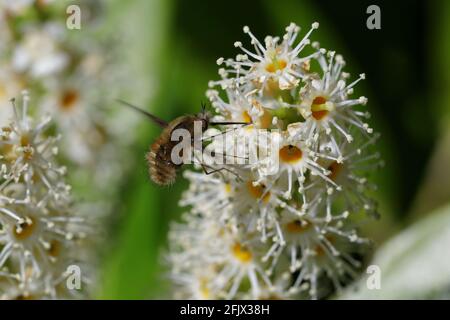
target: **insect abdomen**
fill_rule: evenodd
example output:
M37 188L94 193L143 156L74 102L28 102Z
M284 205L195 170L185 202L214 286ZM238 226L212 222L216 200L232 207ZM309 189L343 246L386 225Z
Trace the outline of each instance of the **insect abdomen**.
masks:
M163 186L171 185L175 182L177 173L177 166L170 161L170 158L167 158L167 151L163 150L166 145L160 136L152 145L146 157L148 162L150 178L157 184ZM170 157L170 152L168 156Z
M172 162L171 156L172 148L179 142L175 141L171 141L171 134L174 129L186 129L192 136L194 133L194 121L198 119L196 116L182 116L171 121L167 127L165 127L163 131L156 141L152 145L146 157L148 162L150 178L157 184L163 186L172 184L176 181L177 169L182 165L177 165Z

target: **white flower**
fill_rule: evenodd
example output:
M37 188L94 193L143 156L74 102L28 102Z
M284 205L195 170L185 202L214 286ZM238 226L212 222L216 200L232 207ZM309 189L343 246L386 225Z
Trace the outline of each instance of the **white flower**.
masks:
M105 128L99 120L101 116L100 111L97 107L91 104L95 99L89 91L93 84L88 80L84 78L82 74L77 73L67 77L64 81L53 82L47 81L47 86L48 93L44 96L39 113L43 115L47 114L51 114L62 136L62 144L61 151L63 155L78 164L85 165L91 165L95 162L99 152L106 143L107 137L107 133Z
M40 5L38 6L46 5L53 1L54 0L0 0L0 10L5 10L7 13L11 14L17 14L15 15L21 14L27 9L31 7L33 4Z
M0 140L0 279L1 297L6 299L23 298L62 298L77 297L65 286L66 270L69 265L75 264L83 267L83 272L88 273L89 267L84 265L84 261L87 257L87 236L93 232L92 220L73 212L69 186L63 180L64 169L57 166L55 159L56 152L55 139L45 135L45 129L50 120L46 119L36 124L30 116L28 95L24 93L22 98L23 102L20 108L14 107L14 116L9 126L2 129Z
M65 68L69 61L69 57L59 47L58 38L62 30L56 25L49 24L43 27L42 29L38 28L31 30L25 34L25 38L15 48L12 61L13 68L18 72L28 72L33 77L38 78L48 76L59 72Z
M54 164L54 156L59 152L55 144L59 137L47 137L44 133L51 120L48 116L44 118L36 125L34 119L30 118L28 113L29 103L29 98L27 93L23 93L22 104L19 108L12 101L14 113L13 121L9 125L1 129L0 149L1 151L0 161L2 166L4 183L0 185L0 191L2 191L2 187L13 181L21 181L25 183L26 187L25 201L28 201L32 195L33 187L36 182L42 183L46 190L46 194L42 195L44 199L51 198L55 199L64 198L68 192L68 188L60 178L65 174L66 168Z
M293 135L289 129L279 137L280 141L279 145L278 154L279 167L275 174L269 178L277 180L283 177L283 175L287 176L287 187L284 193L286 198L291 198L293 191L293 184L298 182L298 191L302 196L304 205L307 209L309 201L305 196L305 191L310 187L311 178L317 176L326 182L329 187L340 188L335 182L328 177L330 171L320 165L320 160L328 156L312 150L308 147L306 142L298 135Z
M224 181L220 175L205 175L202 173L198 173L190 171L186 171L183 176L192 182L189 187L189 190L185 191L179 204L182 206L192 206L193 213L214 214L220 212L220 219L225 219L230 216L226 213L229 211L231 202L230 200L233 194L233 187L231 183Z
M249 35L255 51L251 52L243 46L241 42L235 42L234 46L241 49L244 53L237 55L235 59L227 59L219 58L217 62L220 65L224 64L230 69L222 69L220 72L225 79L211 84L219 84L226 88L231 83L236 82L241 84L254 83L256 88L260 95L267 89L274 85L282 90L291 89L298 86L299 82L304 76L304 71L305 65L313 55L304 57L299 57L300 52L310 43L309 37L312 31L318 28L319 24L315 22L308 33L296 44L295 44L300 28L293 23L287 27L281 43L279 43L280 38L268 36L264 39L265 46L255 37L246 25L243 32ZM235 78L228 78L228 74L235 75Z
M11 107L11 103L10 99L18 92L22 91L23 87L23 80L17 75L13 72L9 66L2 65L0 69L0 127L4 127L8 125L8 121L12 118L13 114L13 110Z
M58 14L66 9L65 1L39 0L0 0L0 98L0 205L34 205L40 208L59 207L58 211L67 212L58 206L72 202L69 192L70 188L64 180L65 167L58 164L55 157L64 161L71 173L70 178L77 186L88 185L92 188L76 188L77 197L89 200L86 206L89 216L83 216L82 223L69 223L65 232L76 235L78 225L93 227L89 218L113 211L117 191L116 187L131 163L118 156L132 142L135 134L130 134L129 128L135 126L139 118L128 110L113 106L105 106L104 101L111 101L119 97L125 98L122 80L128 76L129 66L117 69L118 51L110 48L127 47L117 45L116 34L111 47L111 35L103 33L94 39L91 35L72 33L69 38L65 22ZM23 279L8 283L6 291L14 297L14 287L19 285L33 292L32 296L46 298L65 296L61 273L65 267L61 265L54 277L47 274L48 279L34 277L29 286L24 286ZM97 10L104 1L87 1L83 8L83 27L93 27L101 21L102 11ZM25 86L30 86L33 93L33 104L27 117L22 116L27 113L18 102L16 116L11 107L10 98L18 94ZM86 250L74 250L73 260L89 255L93 250ZM19 185L25 192L11 193L12 185ZM82 281L86 280L86 266L83 266ZM50 125L48 114L55 120ZM72 215L81 216L77 209ZM143 94L147 96L149 90L142 90ZM26 135L28 130L30 135L29 144ZM93 207L92 201L101 208ZM128 95L135 93L134 87ZM60 260L68 262L68 257ZM18 270L10 270L16 275ZM82 290L81 295L85 296L86 292ZM84 233L93 231L88 228ZM59 132L54 138L53 132ZM23 129L28 125L30 130ZM67 293L72 297L74 292ZM36 294L41 289L41 295Z
M372 128L360 119L369 117L369 113L353 109L357 105L364 105L368 102L364 96L354 99L348 97L353 92L353 88L360 80L365 79L365 75L361 74L358 79L347 85L346 80L350 75L341 71L345 63L341 55L337 55L332 50L326 53L322 50L317 59L323 72L322 76L311 74L306 81L307 83L300 93L301 101L298 107L301 114L306 120L303 126L303 130L308 140L312 143L317 140L320 133L324 131L331 141L335 140L334 134L337 133L344 136L349 142L353 141L353 136L347 131L350 124L358 127L368 133L372 133Z
M373 218L378 218L377 205L376 201L369 196L377 189L375 184L370 181L369 176L375 170L383 167L384 162L380 160L380 153L374 150L374 145L380 135L376 133L369 138L356 141L350 143L344 138L338 139L337 148L334 144L328 143L321 144L322 153L329 155L328 159L322 159L320 162L329 172L328 178L334 182L340 187L338 191L317 185L307 192L313 193L319 190L312 190L317 187L328 190L322 200L322 204L325 208L326 216L328 220L332 218L333 207L336 208L333 204L342 200L344 204L342 209L353 214L363 211Z
M243 91L238 87L229 87L226 89L228 102L225 102L219 95L218 91L212 89L208 90L206 94L212 103L212 105L219 114L216 118L218 120L238 121L239 122L248 122L249 124L245 129L254 128L261 128L266 129L272 126L272 118L269 112L264 110L261 104L255 99L245 96Z
M7 10L12 12L17 13L32 5L35 0L1 0L0 3L0 8L4 10Z
M232 225L228 223L223 224L214 219L206 219L202 217L186 216L186 224L174 226L169 236L172 250L168 257L173 269L173 277L178 280L178 284L184 286L184 290L191 288L193 283L198 284L198 280L203 280L203 288L210 293L214 293L214 297L232 299L240 296L255 299L259 297L261 293L262 284L270 287L271 285L260 262L260 252L257 244L258 240L251 237L242 238ZM243 280L250 282L250 291L243 293L238 291ZM202 273L205 277L198 278Z
M353 229L349 229L344 223L348 216L348 212L334 217L330 221L317 217L318 213L315 208L305 217L300 217L288 211L284 211L280 222L284 240L283 244L276 240L263 259L272 261L270 270L275 269L284 258L289 264L289 271L296 274L289 290L295 293L308 289L310 296L314 298L318 298L318 287L321 281L331 280L336 289L340 289L346 278L356 276L356 271L360 266L360 262L351 257L351 253L361 251L360 245L366 243L365 239L360 238Z

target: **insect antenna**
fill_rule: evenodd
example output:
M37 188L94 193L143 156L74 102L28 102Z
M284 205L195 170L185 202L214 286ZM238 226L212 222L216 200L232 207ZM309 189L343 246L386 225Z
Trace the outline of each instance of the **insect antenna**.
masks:
M163 128L168 126L168 124L167 122L152 114L132 104L127 102L120 99L117 99L115 100L122 104L135 110L149 118L152 122L158 125Z

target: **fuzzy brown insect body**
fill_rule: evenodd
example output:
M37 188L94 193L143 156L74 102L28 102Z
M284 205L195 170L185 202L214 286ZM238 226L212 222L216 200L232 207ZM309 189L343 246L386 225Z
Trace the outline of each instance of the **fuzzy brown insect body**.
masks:
M175 141L171 141L171 135L174 130L182 128L188 130L192 137L194 134L194 125L195 121L203 121L202 129L203 131L207 129L208 124L205 118L200 116L192 116L188 115L179 117L170 122L163 130L163 131L151 146L149 151L146 156L148 162L150 178L157 184L163 186L169 185L174 183L176 179L178 169L183 165L181 164L174 164L171 158L172 148L179 142Z
M241 122L210 122L208 114L204 111L206 106L202 105L203 111L197 115L189 115L181 116L169 122L167 122L155 116L150 113L122 100L117 100L121 103L136 110L151 119L151 121L163 128L163 131L151 146L149 151L146 156L149 169L149 175L152 181L161 186L165 186L173 184L176 180L177 172L183 164L175 164L172 160L172 150L180 141L171 141L172 133L178 129L184 129L188 131L191 137L195 137L194 129L196 122L200 121L202 133L206 131L210 125L225 125L248 124ZM210 167L205 164L199 163L207 175L218 171L225 170L229 171L229 169L223 168L215 169ZM205 171L207 167L214 170L209 172ZM194 139L191 139L192 149L194 146Z

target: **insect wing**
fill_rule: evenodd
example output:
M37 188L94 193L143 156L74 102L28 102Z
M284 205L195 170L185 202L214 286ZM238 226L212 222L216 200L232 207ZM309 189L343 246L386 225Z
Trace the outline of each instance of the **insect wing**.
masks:
M124 105L129 107L139 112L147 117L153 122L163 128L167 127L168 125L168 123L167 122L152 114L134 105L119 99L117 101Z

